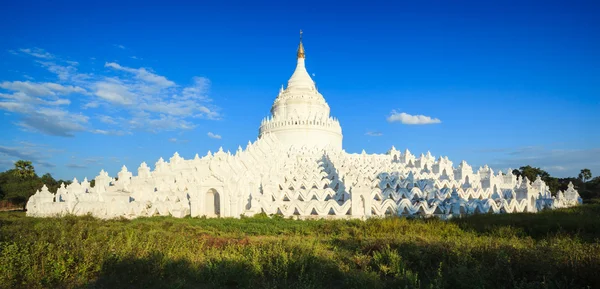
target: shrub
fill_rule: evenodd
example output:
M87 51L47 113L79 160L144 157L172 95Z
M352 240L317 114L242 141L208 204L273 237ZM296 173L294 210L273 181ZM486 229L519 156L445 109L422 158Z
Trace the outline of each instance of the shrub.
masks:
M574 208L530 214L480 215L454 220L386 218L366 220L314 220L300 221L264 216L236 219L211 219L156 217L131 220L100 220L89 216L39 219L26 217L22 212L0 212L0 288L218 288L225 287L248 288L538 288L585 288L600 284L600 204L590 204Z

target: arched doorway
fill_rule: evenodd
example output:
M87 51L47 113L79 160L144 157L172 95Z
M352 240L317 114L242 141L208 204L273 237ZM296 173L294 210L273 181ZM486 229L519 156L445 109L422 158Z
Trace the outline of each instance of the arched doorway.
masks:
M209 189L206 194L205 197L205 215L208 217L216 217L220 216L220 196L218 192L214 189Z

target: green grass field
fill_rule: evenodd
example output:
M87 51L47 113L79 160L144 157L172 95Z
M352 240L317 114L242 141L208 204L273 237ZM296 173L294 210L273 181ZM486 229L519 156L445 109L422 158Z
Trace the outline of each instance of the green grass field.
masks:
M533 214L481 215L449 221L391 218L362 221L298 221L262 216L240 219L177 219L164 217L107 221L86 217L74 217L39 219L25 217L23 212L0 212L0 287L6 288L336 288L592 288L600 286L600 203L573 208Z

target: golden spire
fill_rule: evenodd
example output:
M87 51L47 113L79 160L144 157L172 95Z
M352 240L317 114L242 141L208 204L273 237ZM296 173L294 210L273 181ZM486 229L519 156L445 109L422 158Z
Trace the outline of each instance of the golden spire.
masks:
M305 58L305 54L304 49L302 42L302 30L300 30L300 41L299 46L297 52L297 58Z

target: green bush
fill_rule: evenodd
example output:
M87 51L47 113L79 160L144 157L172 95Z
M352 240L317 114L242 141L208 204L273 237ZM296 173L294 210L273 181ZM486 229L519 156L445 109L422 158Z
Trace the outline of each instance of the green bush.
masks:
M530 214L480 215L454 220L387 218L366 220L314 220L300 221L262 216L238 219L209 219L156 217L131 220L102 220L87 216L43 219L25 217L23 212L0 213L0 287L5 288L351 288L592 288L600 282L600 203L573 208Z

